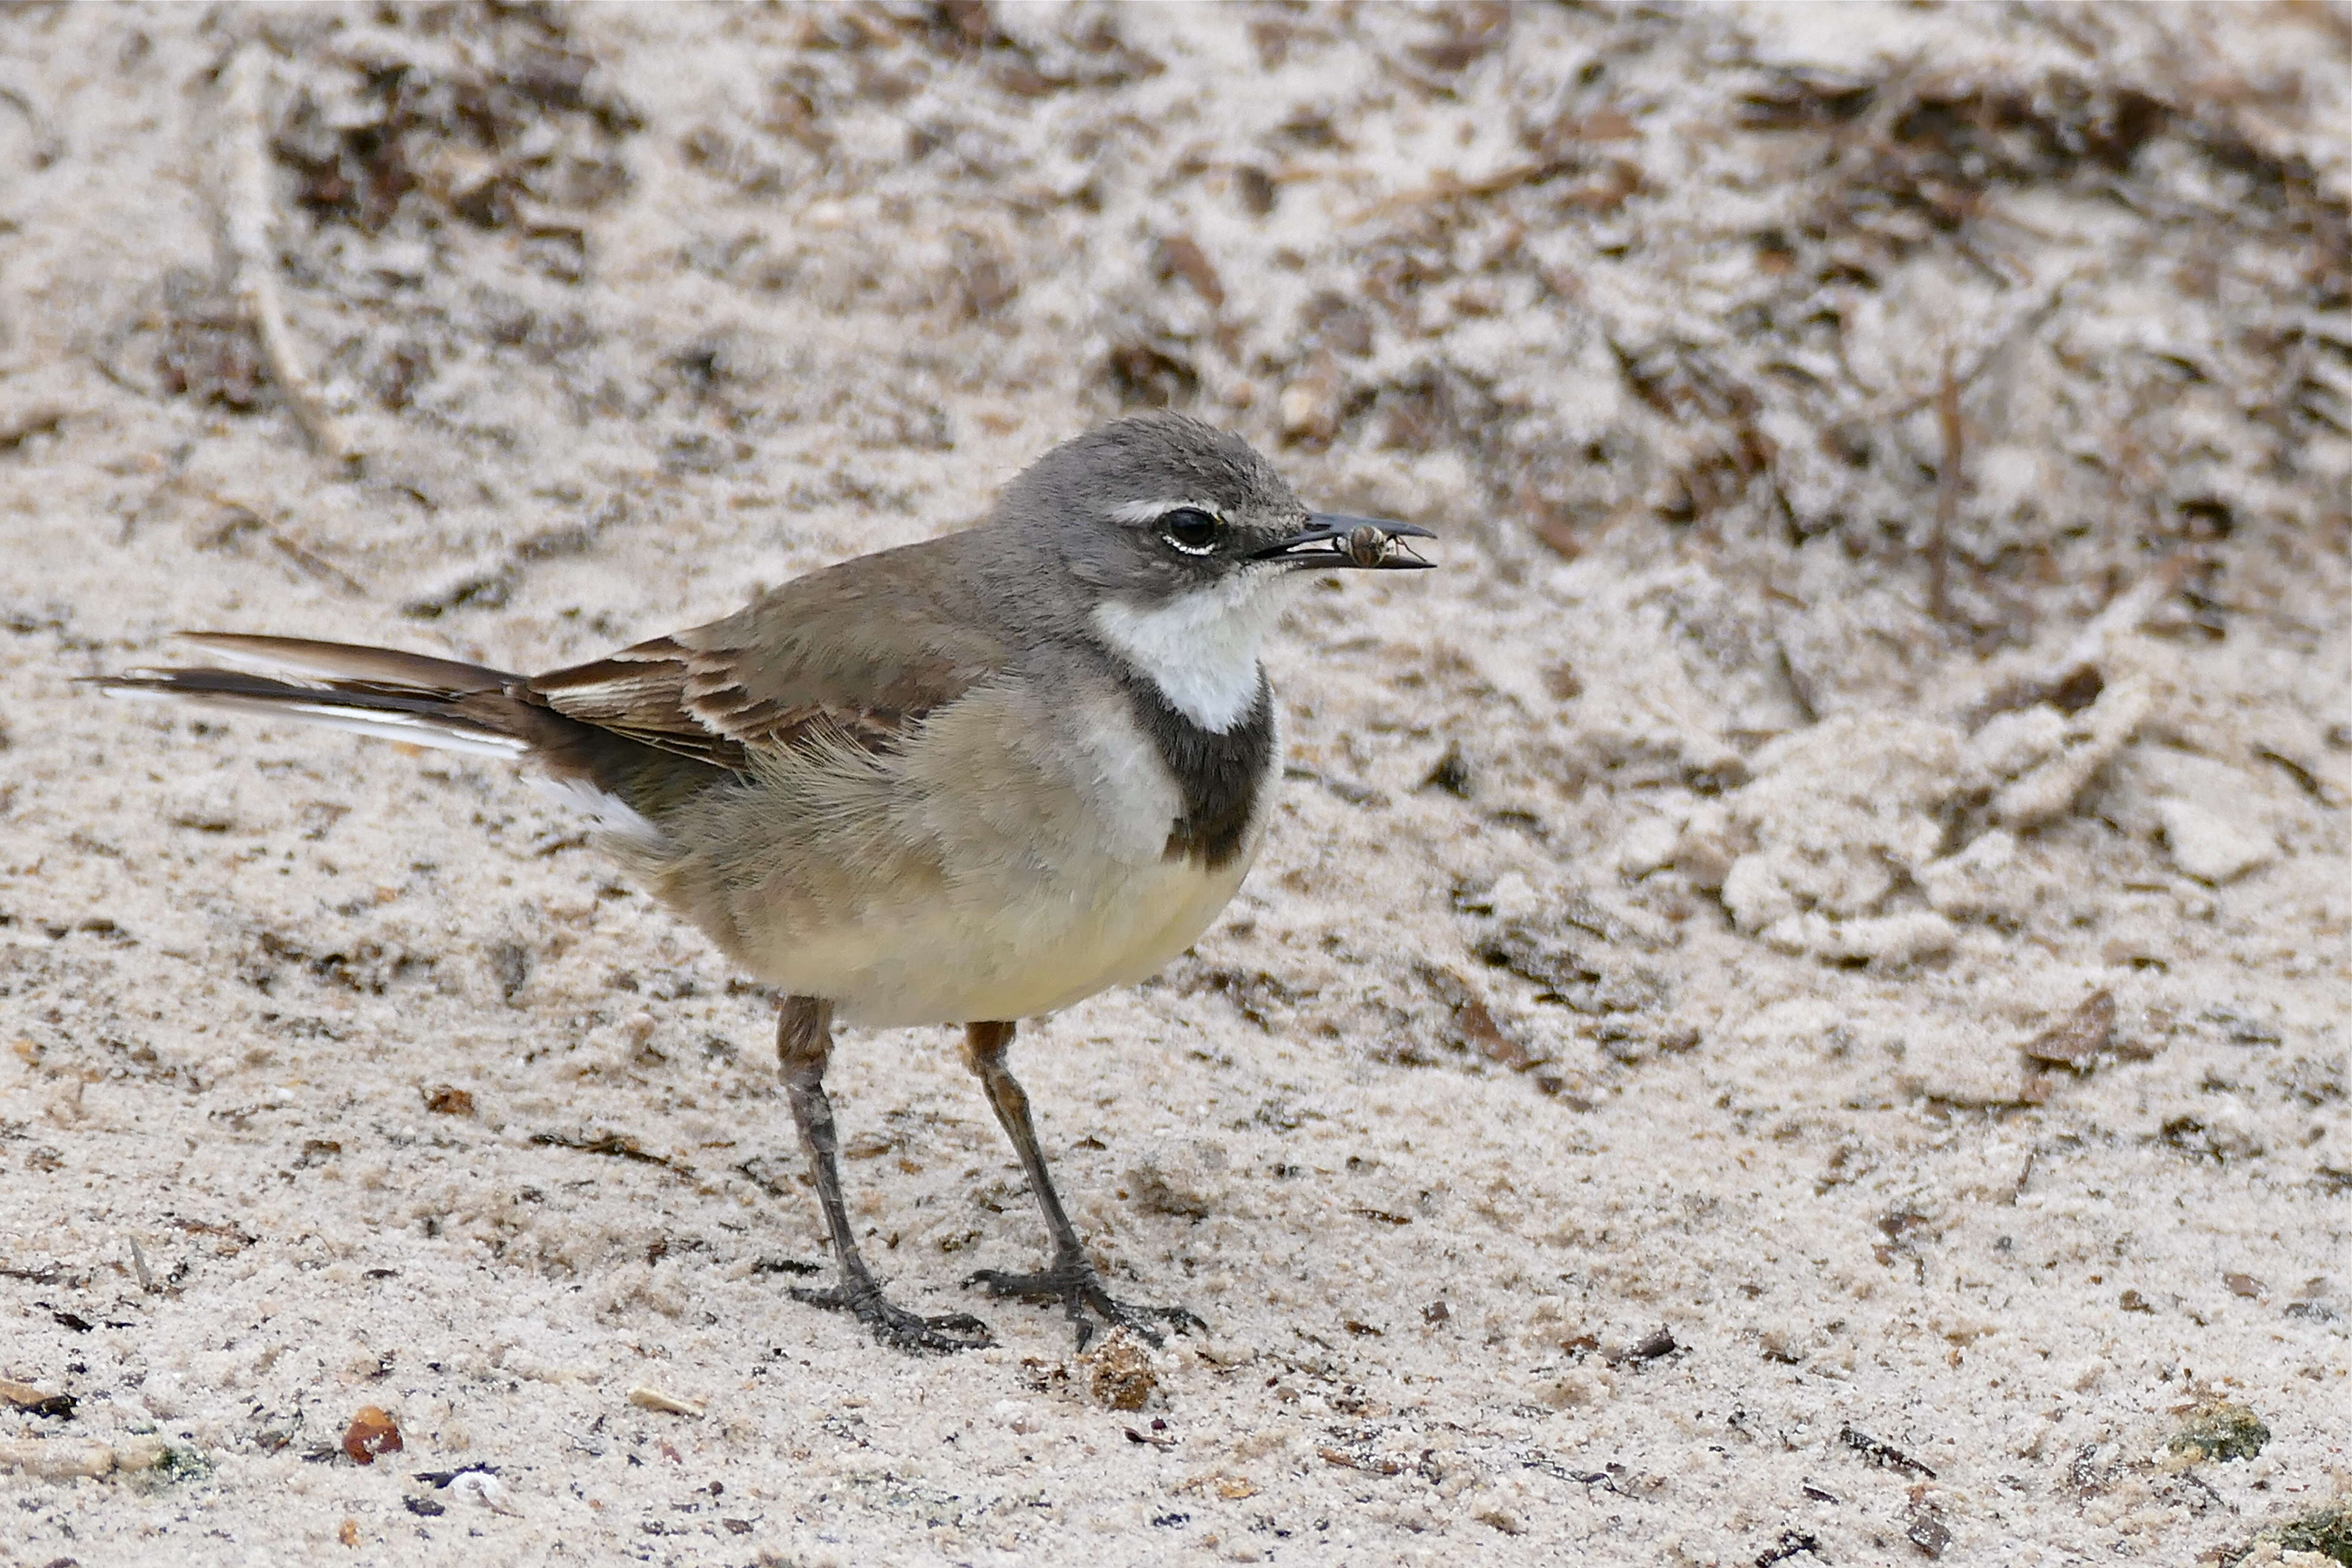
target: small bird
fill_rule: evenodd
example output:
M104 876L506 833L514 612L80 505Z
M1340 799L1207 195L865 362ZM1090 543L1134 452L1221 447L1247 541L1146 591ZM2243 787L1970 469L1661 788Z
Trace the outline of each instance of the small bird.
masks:
M1240 438L1188 417L1158 413L1112 423L1062 444L1014 479L979 527L843 562L783 584L729 617L535 677L391 649L267 636L191 634L217 666L137 670L100 682L110 691L196 699L444 749L529 761L595 824L599 846L745 971L781 992L780 1065L839 1271L835 1285L793 1291L801 1300L852 1312L886 1344L940 1352L992 1343L989 1326L968 1312L923 1317L889 1301L857 1247L843 1197L833 1111L823 1083L835 1017L877 1026L962 1024L963 1055L1019 1156L1048 1230L1052 1254L1041 1271L981 1270L965 1280L1001 1297L1061 1302L1083 1346L1098 1319L1160 1342L1159 1326L1198 1327L1189 1310L1120 1302L1105 1289L1054 1188L1024 1091L1006 1064L1016 1024L1149 975L1192 944L1234 894L1258 851L1281 771L1279 721L1259 650L1296 585L1320 568L1423 568L1404 540L1434 536L1408 523L1309 512L1269 463Z

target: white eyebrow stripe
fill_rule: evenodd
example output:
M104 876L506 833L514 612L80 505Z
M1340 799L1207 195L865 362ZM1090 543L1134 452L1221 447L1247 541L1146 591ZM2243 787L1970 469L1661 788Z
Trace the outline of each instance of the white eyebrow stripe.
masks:
M1221 521L1224 520L1222 510L1213 502L1196 500L1139 500L1123 503L1112 510L1110 516L1115 521L1126 523L1148 523L1178 510L1190 509L1198 510Z

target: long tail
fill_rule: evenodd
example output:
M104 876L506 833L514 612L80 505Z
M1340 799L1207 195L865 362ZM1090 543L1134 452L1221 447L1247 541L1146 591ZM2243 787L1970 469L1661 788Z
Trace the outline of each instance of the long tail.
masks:
M738 776L721 763L669 751L556 710L525 677L482 666L383 648L276 637L209 633L181 635L222 662L214 666L140 669L95 682L109 694L187 700L314 722L412 744L530 763L544 784L569 807L583 812L620 846L661 852L666 836L658 824L706 790Z
M531 732L537 717L508 694L523 678L481 666L394 650L305 639L233 634L183 634L186 640L215 655L222 666L139 669L96 682L109 694L175 698L299 719L407 743L519 760L550 738Z

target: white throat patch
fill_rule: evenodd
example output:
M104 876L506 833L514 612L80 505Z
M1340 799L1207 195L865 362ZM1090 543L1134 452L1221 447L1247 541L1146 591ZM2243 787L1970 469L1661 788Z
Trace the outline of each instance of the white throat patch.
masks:
M1259 651L1264 637L1286 605L1290 578L1299 575L1276 565L1245 570L1150 608L1139 609L1112 599L1096 606L1094 626L1108 644L1156 685L1171 705L1204 730L1222 735L1244 721L1255 706L1260 681Z

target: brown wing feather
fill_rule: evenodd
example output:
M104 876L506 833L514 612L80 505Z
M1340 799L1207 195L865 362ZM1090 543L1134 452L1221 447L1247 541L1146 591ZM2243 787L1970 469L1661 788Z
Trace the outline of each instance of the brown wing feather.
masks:
M908 726L1005 667L1011 650L992 633L971 594L962 536L852 560L785 584L726 619L622 649L600 659L532 678L526 689L556 711L645 743L741 772L754 752L782 752L829 736L877 752L892 749Z
M744 751L739 741L698 721L681 699L689 655L667 637L652 640L590 662L531 678L524 688L531 697L567 717L652 746L737 772L746 771Z

